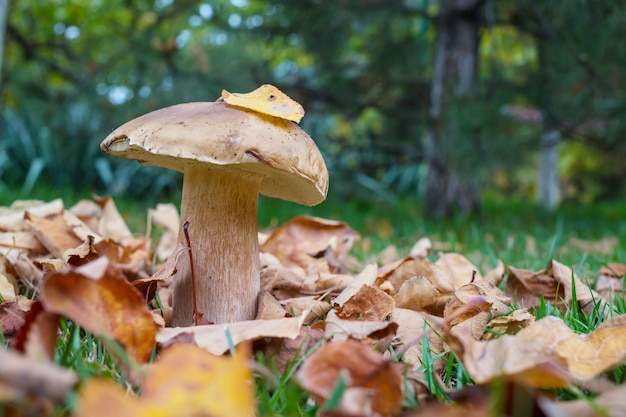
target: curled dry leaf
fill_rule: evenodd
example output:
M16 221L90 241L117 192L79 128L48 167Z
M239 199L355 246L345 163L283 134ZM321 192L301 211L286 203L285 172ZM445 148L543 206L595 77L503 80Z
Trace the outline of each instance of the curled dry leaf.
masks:
M16 352L0 346L0 392L4 386L9 386L14 396L13 400L40 398L48 400L57 405L63 404L72 387L78 382L77 376L70 371L45 362L36 362Z
M57 334L60 317L56 314L45 311L39 301L35 301L28 312L24 315L24 325L19 329L14 346L16 350L21 352L27 357L37 362L43 362L54 363L57 341Z
M308 274L320 272L342 272L337 270L332 270L324 256L316 259L315 254L331 251L333 258L341 262L345 261L348 252L359 235L344 222L330 220L306 216L300 216L292 219L272 231L260 249L261 252L272 253L286 268L298 267L303 268Z
M496 339L487 341L477 341L466 331L452 330L453 350L463 358L463 363L471 377L478 383L486 382L498 376L508 376L535 387L550 387L565 386L571 381L588 381L605 371L621 364L626 360L626 314L608 320L588 335L578 335L559 318L549 317L533 322L514 336L504 335Z
M598 293L592 290L580 280L573 270L565 265L553 260L547 272L533 272L508 266L509 276L507 283L507 293L516 299L519 304L526 308L533 308L538 306L542 297L556 306L563 307L563 300L567 306L571 306L574 291L579 305L586 313L591 313L595 307L595 302L605 302Z
M248 342L265 338L295 338L299 335L306 313L299 317L265 320L254 320L231 323L227 325L222 324L216 325L204 325L189 327L165 328L160 329L157 335L157 341L161 344L167 344L173 339L182 334L193 334L196 345L216 355L221 355L228 351L230 346L226 331L227 327L232 343L236 346L243 342Z
M444 352L443 339L430 329L440 329L444 323L441 318L424 314L416 311L400 308L395 308L392 314L392 321L398 323L396 352L402 352L402 361L410 366L410 369L416 371L422 364L422 343L426 338L433 356ZM439 359L434 365L436 370L440 370L444 365L443 360Z
M539 404L547 417L577 417L622 416L626 415L626 403L624 399L626 396L626 384L623 384L612 390L603 393L591 401L587 398L578 400L568 401L554 401L546 397L539 398Z
M626 360L626 315L622 315L607 320L592 332L586 335L579 335L572 332L569 336L556 341L554 348L557 353L568 362L570 373L578 380L587 381L605 371L621 364ZM559 326L567 326L562 322L557 322Z
M390 415L400 409L403 397L402 378L398 365L362 343L351 340L339 342L331 342L322 346L307 358L297 375L299 381L303 388L309 392L320 402L327 401L342 377L347 386L339 407L339 412L354 411L354 404L362 407L359 411L367 415ZM350 400L355 398L359 398L358 402Z
M504 334L508 334L512 335L515 334L535 321L535 316L525 309L518 309L507 315L495 317L490 320L488 324L489 331L483 335L483 339L490 339Z
M455 287L457 288L474 281L483 279L481 274L477 267L468 260L467 258L460 254L456 253L448 253L441 255L435 263L454 283Z
M57 258L61 258L66 250L74 248L82 244L83 240L78 237L67 223L62 213L56 214L45 218L34 215L27 212L25 216L26 223L30 226L37 239L43 244L53 257Z
M271 294L267 291L263 290L259 293L258 302L257 315L255 320L265 320L280 319L286 317L287 313L283 307L277 299Z
M335 310L330 310L326 316L325 327L326 337L335 340L345 340L350 338L358 340L373 340L374 342L381 341L384 343L391 341L389 339L395 336L399 324L392 321L382 320L369 321L353 320L343 320L338 317Z
M440 294L453 293L455 288L453 279L442 271L437 265L424 258L407 257L390 265L386 265L380 269L378 278L376 284L380 286L385 281L391 283L396 293L407 280L417 276L424 276Z
M230 93L224 89L220 97L228 104L247 109L299 123L304 115L304 110L302 106L273 85L266 84L249 93Z
M163 230L163 232L158 242L156 250L155 250L158 260L162 262L166 260L174 251L178 242L178 232L180 221L177 208L172 204L157 204L157 208L148 210L148 219L157 226Z
M155 344L156 326L143 298L126 280L115 266L109 263L107 257L102 257L76 269L49 275L42 286L40 298L46 310L66 316L95 335L113 338L123 346L130 358L139 363L145 363L150 357Z
M75 417L91 416L112 417L127 416L146 417L153 416L174 417L182 415L191 415L201 417L251 417L255 411L254 390L252 374L248 366L249 354L244 348L231 357L217 357L191 344L178 344L165 350L157 361L148 367L141 389L141 396L134 398L110 381L95 379L87 381L80 390L78 405Z
M27 210L32 215L39 217L45 217L62 213L65 208L61 199L56 199L50 202L45 202L37 200L17 200L12 203L10 207L0 207L0 230L5 231L21 231L30 230L24 221L24 217Z
M395 303L393 298L383 291L374 287L367 285L363 285L353 296L340 306L336 308L337 317L343 320L372 321L386 321L395 307Z
M128 238L132 237L132 234L126 223L119 212L112 198L108 197L104 197L96 201L102 209L101 216L98 223L98 233L104 238L108 238L118 242L123 243Z
M570 379L565 361L546 344L537 339L537 334L531 325L521 331L514 336L504 335L496 339L485 341L476 340L469 329L459 325L446 335L446 339L451 349L461 360L470 377L477 383L482 384L504 376L521 384L532 387L553 388L570 386Z
M597 292L606 299L608 299L612 296L618 294L624 294L624 277L626 274L626 264L608 263L610 264L605 265L600 268L598 279L595 287Z

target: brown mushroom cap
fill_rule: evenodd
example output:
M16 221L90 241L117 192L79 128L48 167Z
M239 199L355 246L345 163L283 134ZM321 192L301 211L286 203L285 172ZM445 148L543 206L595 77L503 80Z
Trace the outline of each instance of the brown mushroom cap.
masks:
M100 145L104 152L120 157L136 160L143 164L165 167L183 172L189 167L197 167L203 164L211 164L233 170L243 170L259 174L263 177L260 187L260 194L311 206L322 202L326 197L328 185L328 173L321 153L311 138L294 122L229 105L222 101L186 103L156 110L128 122L113 131Z

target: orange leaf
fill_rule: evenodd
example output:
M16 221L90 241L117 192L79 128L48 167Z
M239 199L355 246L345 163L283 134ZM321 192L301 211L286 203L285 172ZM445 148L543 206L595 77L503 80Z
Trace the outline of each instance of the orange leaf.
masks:
M373 414L388 415L396 411L400 408L403 399L402 380L401 373L394 363L364 344L351 340L340 342L331 342L317 349L304 363L298 374L298 378L302 386L320 400L327 400L342 376L346 378L348 387L343 394L343 400L340 406L340 411L351 413L358 412L369 415ZM355 405L362 408L358 410L352 409ZM359 399L359 404L355 404L354 398Z
M261 252L270 253L280 260L281 264L289 268L300 267L309 272L329 272L328 251L329 247L333 258L340 261L345 258L353 243L358 237L358 233L343 222L307 216L298 216L285 223L271 233L261 247ZM320 271L320 264L324 266L326 270ZM323 254L322 258L317 257L316 254Z
M281 118L299 123L304 115L304 110L302 106L277 88L268 84L266 84L249 93L231 93L225 90L222 91L222 98L227 104L240 107L261 113Z
M144 301L138 292L126 281L117 268L110 264L106 257L102 257L75 270L59 273L53 273L45 280L41 290L41 300L46 310L64 315L97 336L108 336L119 342L133 360L142 363L149 359L155 344L156 326Z

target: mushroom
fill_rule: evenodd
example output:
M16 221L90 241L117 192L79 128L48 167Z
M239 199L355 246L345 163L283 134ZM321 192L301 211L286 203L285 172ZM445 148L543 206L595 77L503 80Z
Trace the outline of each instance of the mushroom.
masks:
M200 102L181 104L153 111L128 122L113 131L101 144L101 149L108 154L136 160L145 165L155 165L183 172L183 185L178 242L186 243L182 225L187 222L193 257L198 310L206 320L216 323L227 323L255 318L260 282L257 215L259 194L312 206L325 200L328 186L328 173L321 153L311 138L295 122L226 103L219 99L215 102ZM189 326L193 320L191 269L188 256L180 256L174 285L172 326Z

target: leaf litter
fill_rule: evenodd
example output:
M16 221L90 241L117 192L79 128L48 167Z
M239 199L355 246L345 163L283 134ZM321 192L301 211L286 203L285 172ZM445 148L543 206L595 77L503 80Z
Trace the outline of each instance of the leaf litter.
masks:
M358 416L417 415L470 415L494 412L488 396L499 386L504 399L522 395L545 417L596 415L597 406L615 415L626 413L625 403L618 401L624 387L612 384L608 372L626 362L626 316L613 313L610 298L623 295L624 264L607 264L600 269L594 288L581 280L572 268L553 259L545 270L530 271L500 262L491 271L481 271L459 252L434 253L427 237L417 241L408 257L398 258L396 249L383 251L377 264L360 265L349 253L359 234L344 222L301 215L260 236L261 252L259 311L255 321L170 328L172 280L176 279L177 260L187 252L186 246L177 243L179 216L174 206L160 205L149 212L150 225L162 229L159 240L133 235L110 198L82 201L67 210L61 202L19 202L0 210L0 322L5 343L0 350L0 404L15 415L52 415L55 406L61 406L71 392L79 393L73 415L149 415L248 416L256 413L254 376L263 377L262 365L253 360L256 354L266 356L282 372L297 365L295 380L317 406L320 415ZM62 319L79 326L108 347L123 373L124 385L105 377L86 377L58 364L57 347ZM560 318L573 311L600 316L602 323L584 335ZM584 401L561 401L548 388L584 389L596 396L593 409ZM457 359L475 386L455 386L449 371L452 357ZM560 314L536 319L534 313L547 304ZM455 405L431 402L437 391ZM409 399L431 405L407 407Z

